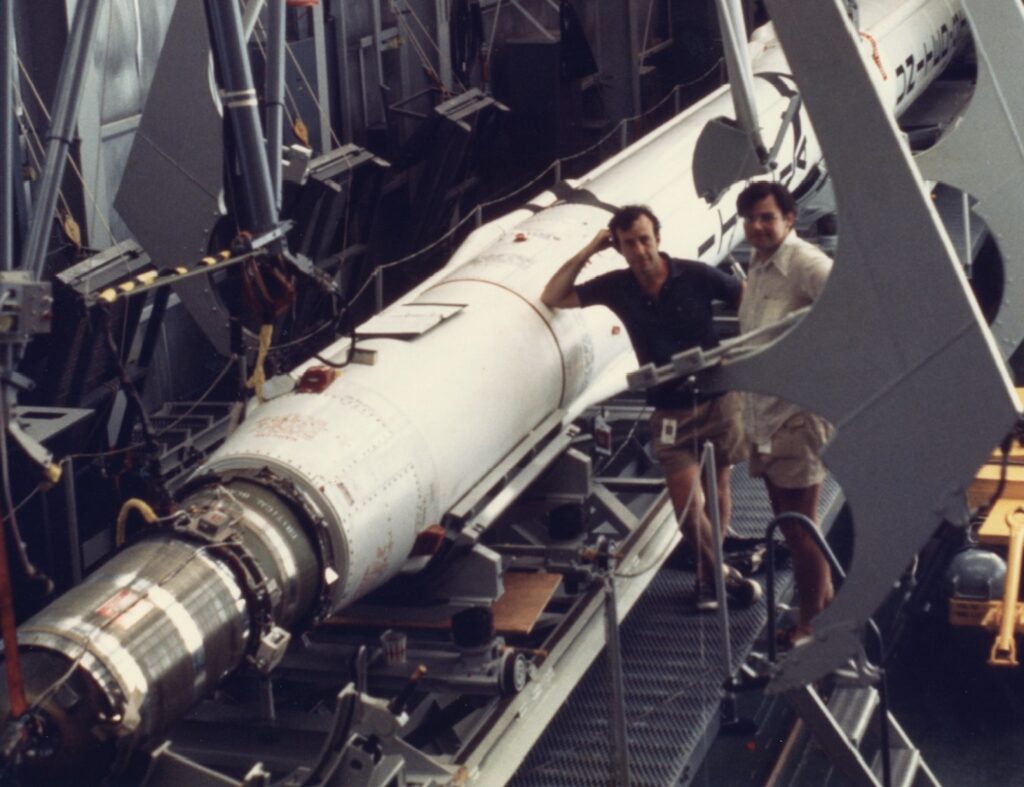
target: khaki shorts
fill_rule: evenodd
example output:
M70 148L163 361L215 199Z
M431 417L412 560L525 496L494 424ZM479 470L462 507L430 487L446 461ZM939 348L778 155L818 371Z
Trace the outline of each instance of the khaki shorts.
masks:
M655 411L650 421L651 435L656 455L666 475L670 475L694 463L699 462L704 442L709 440L714 447L716 466L734 465L746 458L746 447L741 420L741 400L736 394L727 393L714 399L689 408ZM674 423L674 431L671 423L666 426L666 421Z
M833 433L833 427L824 419L807 411L791 415L771 437L771 453L761 453L755 445L750 447L749 474L753 477L764 477L777 487L791 489L805 488L822 483L828 473L820 458L820 452Z

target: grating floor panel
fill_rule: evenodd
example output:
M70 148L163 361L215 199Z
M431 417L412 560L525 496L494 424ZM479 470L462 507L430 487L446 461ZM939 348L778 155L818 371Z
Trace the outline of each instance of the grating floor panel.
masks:
M693 571L670 560L659 572L621 627L627 729L632 784L638 787L663 787L676 784L696 770L695 753L703 754L718 728L721 687L724 676L718 618L715 614L699 614L684 602L693 585ZM517 787L606 787L609 783L609 732L608 728L609 680L606 660L603 654L593 664L509 783ZM745 464L737 467L733 475L733 534L748 538L761 537L772 514L761 482L748 476ZM746 658L766 622L765 604L731 613L732 671ZM839 495L838 485L830 479L822 490L821 511L827 511ZM780 596L792 582L788 571L779 571L777 580Z

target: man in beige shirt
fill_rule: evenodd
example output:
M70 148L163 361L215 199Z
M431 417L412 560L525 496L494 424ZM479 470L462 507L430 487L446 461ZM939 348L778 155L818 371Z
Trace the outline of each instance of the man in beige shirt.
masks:
M793 230L797 204L787 189L777 182L757 182L746 188L737 199L738 211L743 220L746 237L753 249L745 295L739 309L740 330L745 333L776 323L795 311L812 304L821 293L831 268L831 260L818 248L799 238ZM833 431L825 419L777 397L747 393L744 411L744 427L750 446L749 470L752 476L764 478L774 515L795 511L818 523L817 510L820 490L826 471L818 455ZM784 646L810 634L810 620L831 601L833 590L830 567L809 533L793 520L779 524L790 550L799 600L799 616L796 628L785 634Z

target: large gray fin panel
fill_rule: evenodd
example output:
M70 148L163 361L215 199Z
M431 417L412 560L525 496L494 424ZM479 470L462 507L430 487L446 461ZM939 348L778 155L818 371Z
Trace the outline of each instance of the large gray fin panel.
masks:
M1024 203L1024 145L1021 135L1024 130L1024 81L1019 77L1024 71L1024 7L1019 3L992 2L988 0L963 0L963 6L973 32L978 65L977 85L967 111L933 147L919 154L916 161L924 177L945 182L973 195L978 201L974 209L986 222L997 243L1004 262L1005 285L999 311L991 327L1003 357L1008 359L1024 337L1024 288L1018 285L1024 270L1024 224L1021 220L1021 207Z
M134 236L160 269L192 264L207 253L210 233L223 212L220 204L223 185L223 121L210 70L210 45L204 3L184 0L176 6L114 205ZM205 277L184 282L176 288L188 310L222 353L229 353L227 323Z
M779 692L807 683L844 664L861 650L863 627L922 544L960 499L974 472L1014 422L1019 405L1004 365L885 101L867 71L842 2L813 0L769 0L768 6L819 137L833 181L842 226L834 269L818 303L793 329L759 351L723 365L717 373L717 385L783 396L829 418L838 429L823 458L844 488L855 522L855 554L845 583L832 604L813 622L814 638L784 659L771 688Z

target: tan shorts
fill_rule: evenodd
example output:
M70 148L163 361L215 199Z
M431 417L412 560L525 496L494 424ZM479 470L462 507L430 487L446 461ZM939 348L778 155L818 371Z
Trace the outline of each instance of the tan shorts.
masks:
M833 428L825 419L808 412L800 412L789 417L771 438L771 453L761 453L755 445L750 447L749 472L752 477L764 477L777 487L791 489L805 488L822 483L828 473L820 458L820 452L831 436Z
M716 466L732 465L746 458L746 447L741 420L741 400L736 394L727 393L714 399L689 408L655 411L650 421L651 435L657 457L666 475L670 475L700 460L704 442L711 441L715 452ZM667 427L665 421L675 421L674 430L670 423Z

